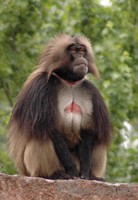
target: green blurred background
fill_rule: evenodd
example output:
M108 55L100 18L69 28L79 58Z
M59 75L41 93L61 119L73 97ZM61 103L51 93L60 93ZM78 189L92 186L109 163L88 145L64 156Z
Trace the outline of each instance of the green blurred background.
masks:
M52 37L59 33L63 33L72 34L81 33L87 36L92 42L95 54L97 65L101 74L101 79L97 81L93 77L89 77L96 85L103 95L109 110L114 129L113 142L109 150L107 170L106 175L106 179L111 182L138 182L138 92L138 0L111 0L110 2L103 0L54 0L5 0L0 2L0 172L11 174L17 173L7 154L6 140L7 134L6 129L12 108L16 100L16 96L20 90L23 83L37 64L39 56L45 45Z

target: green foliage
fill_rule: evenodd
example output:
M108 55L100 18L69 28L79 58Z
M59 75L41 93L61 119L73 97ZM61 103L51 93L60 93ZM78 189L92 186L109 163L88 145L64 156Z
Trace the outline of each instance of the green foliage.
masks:
M28 1L14 0L6 0L0 2L0 89L0 171L12 174L16 172L7 154L6 139L6 129L11 111L14 104L16 96L20 90L22 85L26 78L38 63L39 55L45 45L54 35L62 32L72 34L77 33L81 33L87 36L91 41L93 45L97 64L101 74L101 78L97 81L90 77L100 90L103 95L109 110L114 129L113 142L110 148L107 171L107 180L115 182L138 182L138 164L137 160L138 148L138 141L137 137L138 129L138 123L137 119L138 113L138 37L138 19L137 15L138 9L138 0L111 0L111 6L105 7L100 4L100 0L87 0L87 4L85 0L69 0L65 1L61 0L57 1L53 0L32 0Z

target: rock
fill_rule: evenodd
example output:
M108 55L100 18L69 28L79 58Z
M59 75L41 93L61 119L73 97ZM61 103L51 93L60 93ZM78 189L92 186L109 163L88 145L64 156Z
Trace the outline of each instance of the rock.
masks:
M0 172L0 200L138 200L138 184L128 184L120 183L112 184L104 182L92 181L84 180L80 179L74 180L56 180L56 181L44 179L42 178L28 177L16 175L11 175L1 174Z

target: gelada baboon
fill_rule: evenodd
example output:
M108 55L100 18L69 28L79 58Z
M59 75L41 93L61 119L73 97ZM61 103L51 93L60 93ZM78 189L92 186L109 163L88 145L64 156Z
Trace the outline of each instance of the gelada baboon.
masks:
M106 152L111 139L111 124L109 120L107 108L99 91L90 81L85 78L88 73L90 73L99 78L99 73L94 60L93 50L89 41L85 36L71 36L62 34L62 35L56 37L50 42L49 42L41 56L39 63L36 69L28 78L18 96L17 102L13 110L9 125L9 151L20 174L30 176L43 177L53 179L73 179L77 178L101 180L104 174L106 166Z

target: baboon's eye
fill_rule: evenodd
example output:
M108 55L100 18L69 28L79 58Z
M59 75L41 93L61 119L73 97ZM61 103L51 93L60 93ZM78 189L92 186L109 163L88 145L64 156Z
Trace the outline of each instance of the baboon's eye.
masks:
M69 50L72 54L76 53L77 49L74 47L70 47Z
M86 49L83 47L81 47L79 51L83 56L86 52Z

